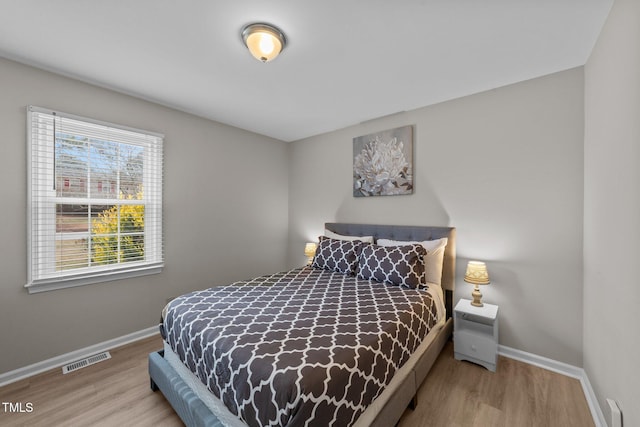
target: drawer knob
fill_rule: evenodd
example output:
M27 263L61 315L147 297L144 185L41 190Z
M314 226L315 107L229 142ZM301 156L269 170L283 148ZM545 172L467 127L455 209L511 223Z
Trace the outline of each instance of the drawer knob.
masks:
M476 351L477 349L476 345L471 345L471 349L472 351Z

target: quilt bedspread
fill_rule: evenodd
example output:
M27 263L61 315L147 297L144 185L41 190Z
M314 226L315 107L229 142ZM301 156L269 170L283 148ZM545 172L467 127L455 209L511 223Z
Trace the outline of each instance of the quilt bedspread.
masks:
M163 322L167 342L181 360L229 410L250 426L349 426L383 390L398 369L403 365L437 321L435 300L423 290L412 290L329 271L306 267L295 270L186 294L172 301L168 307Z

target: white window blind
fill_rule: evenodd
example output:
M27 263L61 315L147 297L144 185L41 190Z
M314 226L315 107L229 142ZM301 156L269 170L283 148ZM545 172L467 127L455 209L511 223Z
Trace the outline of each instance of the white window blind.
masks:
M160 272L163 265L162 207L163 161L163 135L129 128L31 106L28 109L28 187L29 191L28 222L29 231L28 278L27 289L32 293Z

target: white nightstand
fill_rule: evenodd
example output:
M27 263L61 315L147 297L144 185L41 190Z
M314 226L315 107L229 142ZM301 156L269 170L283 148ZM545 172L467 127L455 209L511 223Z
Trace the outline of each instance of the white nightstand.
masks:
M467 360L483 366L492 371L496 371L498 344L498 306L486 303L481 307L472 306L470 300L461 299L454 309L454 354L456 360Z

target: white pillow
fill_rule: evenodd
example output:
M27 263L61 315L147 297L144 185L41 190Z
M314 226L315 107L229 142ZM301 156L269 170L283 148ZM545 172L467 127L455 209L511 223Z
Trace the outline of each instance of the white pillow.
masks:
M366 243L373 243L373 236L353 236L341 235L333 232L329 230L325 229L324 232L324 236L329 238L341 240L352 241L359 240Z
M443 265L444 253L448 240L446 237L441 239L422 241L402 241L386 239L378 239L377 244L381 246L399 246L413 244L420 244L427 250L427 254L424 258L425 268L425 274L426 282L441 285Z

